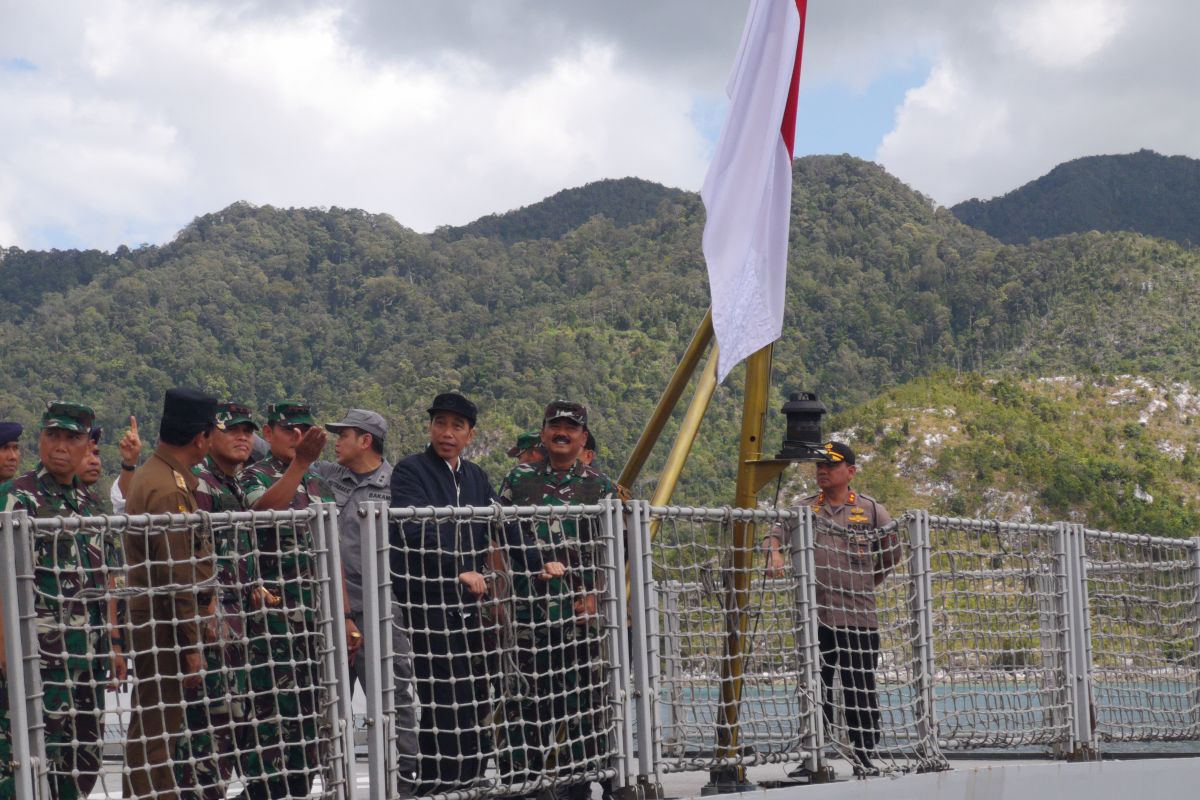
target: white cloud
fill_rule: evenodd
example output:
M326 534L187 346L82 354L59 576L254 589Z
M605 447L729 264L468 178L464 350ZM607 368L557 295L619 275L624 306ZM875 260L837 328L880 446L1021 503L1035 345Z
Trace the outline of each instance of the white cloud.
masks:
M503 1L347 0L156 0L37 4L0 0L0 244L35 247L66 240L101 247L164 241L192 218L239 200L288 206L341 205L391 213L402 223L423 231L515 207L589 180L632 175L696 190L703 176L724 88L744 20L746 0ZM813 87L843 87L854 94L897 71L929 66L928 77L906 95L875 155L892 172L943 204L1006 192L1072 157L1145 148L1200 157L1200 109L1192 83L1200 64L1192 33L1200 28L1200 5L1186 0L1034 0L965 4L959 0L812 2L802 81Z
M65 12L25 10L22 21L32 46L16 30L0 36L0 60L12 53L37 66L16 76L0 72L0 163L9 177L0 189L0 229L12 245L41 246L63 232L90 246L114 247L133 236L162 242L193 217L240 199L279 205L342 205L392 213L403 224L424 230L527 204L563 188L606 177L635 175L673 185L697 186L704 174L707 143L688 117L696 97L686 79L655 79L634 68L617 42L598 36L543 43L552 56L527 73L504 72L462 47L448 47L423 59L379 56L355 44L345 10L303 3L285 15L218 3L114 3L76 5L74 25L48 18Z
M1054 68L1079 66L1103 49L1122 28L1126 15L1124 4L1099 0L1041 0L1023 7L1007 8L995 13L1001 28L1032 61L1043 66Z
M1199 51L1191 40L1200 20L1200 6L1181 0L1137 4L1112 0L1028 0L996 6L991 13L970 19L941 8L929 23L942 32L931 72L923 85L908 92L896 116L896 125L878 147L877 159L893 173L946 206L974 196L989 197L1010 191L1048 171L1059 163L1086 155L1129 152L1146 147L1167 154L1200 157L1200 104L1196 103L1193 77L1200 69Z

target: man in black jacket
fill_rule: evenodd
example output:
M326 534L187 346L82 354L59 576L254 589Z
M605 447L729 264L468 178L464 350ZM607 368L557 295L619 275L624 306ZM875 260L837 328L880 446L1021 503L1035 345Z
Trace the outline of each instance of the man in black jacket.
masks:
M420 732L419 791L426 794L471 787L483 773L488 754L481 748L480 724L488 715L488 673L480 602L489 592L485 577L492 533L489 523L449 519L408 521L392 527L391 538L395 590L411 627L417 690L422 710ZM460 393L442 393L428 407L430 443L424 451L407 457L396 465L391 477L391 508L485 506L497 501L485 471L461 456L474 437L478 408ZM517 525L497 528L514 569L548 578L565 573L562 563L543 563L533 538L525 539Z

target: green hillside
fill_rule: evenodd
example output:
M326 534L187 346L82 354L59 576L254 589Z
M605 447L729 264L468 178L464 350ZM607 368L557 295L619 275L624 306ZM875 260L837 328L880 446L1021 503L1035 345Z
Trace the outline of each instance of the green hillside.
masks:
M988 200L970 199L951 208L959 219L1009 244L1027 243L1034 238L1048 238L1069 233L1129 231L1172 240L1184 244L1200 244L1200 160L1181 156L1167 157L1146 149L1136 153L1085 157L1056 166L1051 172L1002 196Z
M1068 520L1112 530L1190 537L1200 528L1200 397L1189 384L1127 376L1092 378L1065 376L1019 379L940 373L889 389L870 402L835 415L827 428L851 443L863 454L857 488L884 501L894 511L923 507L935 513L1026 521ZM792 467L781 493L782 504L814 492L811 467Z
M97 406L103 424L114 427L135 412L152 432L162 393L171 385L190 384L260 407L283 395L307 397L326 419L353 405L377 408L392 422L388 454L398 456L421 446L427 401L438 391L458 387L480 402L482 417L475 455L496 479L509 465L503 453L516 432L537 423L543 403L559 395L589 403L606 465L617 471L709 301L700 241L705 213L697 195L624 180L618 192L645 192L631 216L613 219L605 188L593 214L579 204L592 191L564 192L537 205L537 224L485 233L419 235L386 216L345 209L281 209L237 204L197 219L167 245L103 254L7 252L0 264L0 285L22 286L21 301L0 305L0 334L8 344L0 384L0 415L31 423L50 396L77 396ZM967 226L875 165L847 157L810 157L796 161L787 314L774 365L775 409L792 388L814 389L838 412L871 402L886 390L940 370L1042 374L1141 374L1156 380L1197 379L1187 355L1200 345L1189 287L1200 277L1200 252L1130 234L1088 234L1011 247ZM742 373L737 371L717 393L677 500L718 504L731 497ZM656 453L636 491L648 493L666 448ZM778 440L783 424L773 412L768 442Z

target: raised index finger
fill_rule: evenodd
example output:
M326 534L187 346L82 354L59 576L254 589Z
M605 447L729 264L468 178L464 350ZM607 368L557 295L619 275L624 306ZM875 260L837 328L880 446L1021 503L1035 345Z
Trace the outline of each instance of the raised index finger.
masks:
M130 430L134 435L138 435L138 425L137 421L136 416L132 415L130 417Z

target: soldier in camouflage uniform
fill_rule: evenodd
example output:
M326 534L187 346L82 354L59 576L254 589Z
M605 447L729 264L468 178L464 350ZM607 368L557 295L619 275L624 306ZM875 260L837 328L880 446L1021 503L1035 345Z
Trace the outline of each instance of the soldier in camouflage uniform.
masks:
M525 464L543 461L545 457L545 450L541 442L540 431L531 431L519 434L513 447L509 448L507 455L512 458L516 458L518 464Z
M18 422L0 422L0 494L6 495L11 486L11 481L16 475L19 468L20 458L20 437L24 427ZM6 510L0 504L0 511Z
M599 644L598 594L603 588L604 574L595 567L595 551L600 543L591 540L592 531L567 519L536 523L534 533L555 560L568 564L568 574L543 586L518 573L513 578L518 666L528 685L521 697L508 700L506 709L508 744L500 760L502 773L511 773L515 782L534 780L553 769L560 776L597 768L607 749L601 665L604 655ZM592 504L615 493L612 480L579 460L587 438L587 408L577 403L555 401L545 408L542 435L547 461L516 466L504 480L500 491L501 501L511 505L553 505ZM557 797L590 798L586 782L556 788Z
M12 773L12 748L7 677L6 636L3 613L3 601L0 597L0 800L7 800L13 796L15 790ZM0 422L0 512L12 511L16 499L11 492L12 478L16 475L20 460L20 436L24 428L19 422Z
M213 525L217 580L221 586L208 609L204 630L206 675L204 685L184 689L186 732L178 739L174 757L176 781L184 800L225 798L226 789L240 760L243 774L261 775L261 766L249 717L249 684L243 608L259 608L262 589L251 586L255 572L250 531L247 527L217 524ZM195 497L198 510L215 514L244 511L246 507L238 476L251 451L253 436L258 427L249 408L235 402L218 403L210 454L192 470L198 479Z
M262 764L258 775L247 774L246 798L306 797L321 765L317 720L320 657L316 621L317 588L312 536L308 525L263 527L255 529L256 577L270 594L263 608L248 614L251 712ZM308 404L286 400L269 405L263 434L271 449L270 457L246 469L239 478L248 505L254 510L283 509L302 510L315 503L333 503L332 490L309 468L323 450L327 434L315 424ZM345 620L352 658L363 640L352 620Z
M83 592L103 592L109 573L118 567L111 541L98 531L85 529L71 532L40 532L35 538L35 605L43 696L44 732L52 795L57 800L77 800L89 794L101 768L101 732L105 683L110 669L123 680L125 666L120 644L109 637L103 602L75 599ZM95 416L91 408L78 403L52 402L43 415L37 468L14 479L11 490L13 510L21 510L36 518L97 515L100 510L91 506L76 473L91 444L88 434ZM11 776L5 776L0 794L11 792ZM7 760L1 769L11 768Z

